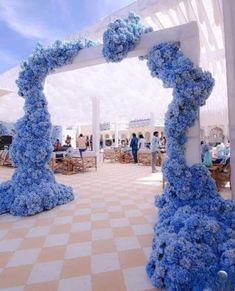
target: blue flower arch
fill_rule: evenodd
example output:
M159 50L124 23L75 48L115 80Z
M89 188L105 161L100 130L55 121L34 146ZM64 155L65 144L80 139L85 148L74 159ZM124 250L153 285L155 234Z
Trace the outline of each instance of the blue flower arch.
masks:
M94 44L88 40L79 41L65 42L56 41L53 45L45 47L39 44L27 61L22 64L22 69L16 82L19 89L18 94L25 99L24 110L25 114L16 124L16 134L10 148L10 152L13 163L17 167L10 181L0 184L0 214L8 212L14 215L25 216L29 216L47 210L51 209L57 205L64 204L74 199L72 188L56 182L54 175L48 164L52 154L52 147L51 138L52 126L49 114L47 108L47 102L43 90L43 86L46 78L54 69L70 63L82 48L92 46Z
M159 219L154 228L154 235L152 245L152 250L146 270L154 286L168 290L187 290L200 291L205 289L218 290L216 275L221 269L228 273L229 281L229 290L234 290L235 286L235 204L231 201L225 200L217 193L215 184L206 168L200 164L195 164L189 167L185 159L185 147L188 129L193 126L198 117L198 108L203 105L213 89L214 81L210 73L195 67L190 59L184 56L179 44L169 42L154 46L145 57L152 76L162 79L164 87L173 88L173 98L165 117L165 131L167 139L167 154L168 158L163 165L163 173L167 180L167 184L162 195L157 197L155 203L159 210ZM11 148L11 156L17 168L11 180L0 185L0 213L10 212L14 215L32 215L75 199L71 188L57 183L52 172L47 165L52 152L50 139L51 127L50 117L47 108L47 104L43 91L43 84L46 77L52 70L71 62L74 56L84 47L92 45L90 41L83 43L77 41L69 43L56 42L53 46L45 48L38 46L35 52L23 65L23 69L17 82L19 89L19 95L25 98L25 116L18 121L16 127L17 133ZM103 54L107 62L119 62L134 48L144 33L148 33L152 29L143 27L138 16L131 14L125 19L119 19L110 24L103 38L104 45Z
M170 104L165 115L165 132L167 140L167 158L163 166L163 174L167 181L167 184L162 195L156 197L155 203L159 210L159 217L154 229L154 235L152 245L152 251L146 269L147 273L155 287L173 291L180 290L184 291L192 290L196 291L209 290L222 290L217 273L221 270L228 272L227 290L234 290L235 286L235 204L231 201L225 200L217 193L215 183L206 167L200 164L187 165L185 157L185 147L187 140L187 130L193 126L198 118L199 107L204 105L214 86L214 80L209 72L203 72L201 68L195 67L192 61L183 54L179 43L167 42L154 46L147 55L142 58L147 60L147 64L152 76L161 79L165 88L173 88L173 100ZM118 62L122 60L140 39L142 34L152 30L140 24L140 18L132 14L126 19L119 19L109 25L103 39L104 43L103 54L107 61Z

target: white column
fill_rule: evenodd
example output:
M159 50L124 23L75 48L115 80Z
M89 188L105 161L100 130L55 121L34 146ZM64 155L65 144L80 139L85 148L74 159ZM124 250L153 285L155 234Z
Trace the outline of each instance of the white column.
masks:
M186 144L186 151L185 156L187 164L188 165L190 166L196 163L201 163L200 144L200 111L199 109L198 115L198 119L195 123L195 125L188 130L187 136L188 140ZM198 25L195 29L195 33L194 38L188 38L181 41L180 39L180 46L185 55L189 57L193 62L196 68L199 64L200 58L200 45L199 34Z
M93 150L95 153L97 157L97 161L99 161L99 153L100 135L100 101L97 97L93 97L92 100L92 134Z
M196 163L201 163L200 143L200 119L198 119L193 127L190 128L187 135L188 140L186 144L186 154L185 154L187 165L191 166L192 165Z
M151 138L155 129L155 116L153 112L151 112L150 115L150 131L151 135L150 139L151 141Z
M227 0L222 2L223 4L224 27L225 47L226 60L227 82L228 108L229 128L229 133L231 152L230 165L231 163L231 172L232 194L232 200L235 200L235 82L234 84L235 76L235 21L234 17L235 5L235 0Z
M209 141L209 127L207 123L205 126L205 135L206 139L205 140L207 144Z
M78 136L81 132L82 134L81 126L82 125L78 124L77 130Z
M118 144L119 146L118 141L119 137L118 126L118 122L116 119L115 124L115 148L118 148Z

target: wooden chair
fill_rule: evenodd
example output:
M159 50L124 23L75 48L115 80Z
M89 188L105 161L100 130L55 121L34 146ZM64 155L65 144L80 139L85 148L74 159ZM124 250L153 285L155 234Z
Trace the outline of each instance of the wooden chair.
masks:
M156 165L160 167L161 167L162 161L162 157L160 151L157 155L157 160Z
M151 165L151 160L152 156L151 155L151 151L148 149L140 149L138 152L138 164L142 164L147 166Z
M79 172L84 172L84 163L82 158L80 157L73 157L69 158L71 170L72 174L75 174Z
M73 157L67 158L69 164L68 165L68 172L70 172L73 174L75 174L79 172L84 172L91 168L95 168L97 171L97 158L95 153L93 152L84 152L82 156L83 157Z
M115 162L117 159L116 153L114 149L112 148L105 148L103 152L103 163L106 160L108 160L112 162Z
M123 151L122 149L118 149L115 151L116 161L117 161L124 164L129 163L130 163L134 160L133 159L132 155L130 151Z
M10 166L12 167L13 165L9 155L9 150L7 149L3 149L5 150L1 150L0 153L0 165L5 166Z
M219 167L216 165L214 165L208 168L209 172L210 170L211 176L214 180L216 184L217 191L218 191L220 190L218 181Z
M230 185L230 191L231 189L231 172L230 161L228 164L224 165L225 164L220 164L214 165L208 168L211 173L212 178L215 180L217 191L220 191L229 181Z
M68 175L72 174L73 170L73 166L71 162L70 158L64 157L57 158L53 156L49 163L50 168L52 169L54 173L60 173L66 175Z
M132 154L129 152L124 152L123 155L123 162L126 163L131 163L133 160Z
M231 170L230 161L227 165L221 168L220 167L218 173L217 178L217 182L219 189L223 188L226 184L227 183L229 182L230 188L231 191Z
M91 168L95 168L97 171L97 157L95 153L96 152L85 152L83 155L82 159L83 167L83 171L85 171Z

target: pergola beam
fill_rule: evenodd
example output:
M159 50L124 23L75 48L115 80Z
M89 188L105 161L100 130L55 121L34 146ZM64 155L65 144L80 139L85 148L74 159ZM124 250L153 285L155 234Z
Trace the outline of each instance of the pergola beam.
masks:
M223 1L224 25L225 45L226 60L227 82L228 109L229 127L229 132L231 155L230 161L231 169L231 180L232 196L232 200L235 201L235 86L234 82L235 74L235 21L233 13L235 8L235 2L232 0Z
M186 56L190 57L195 64L199 64L200 48L198 27L196 22L192 22L167 29L156 31L142 35L141 39L139 43L134 50L129 52L127 58L131 58L146 55L153 46L159 43L171 41L176 41L181 43L181 48ZM104 58L102 52L103 44L95 46L89 48L85 48L79 52L79 54L74 58L73 63L62 67L54 71L53 74L74 70L81 68L107 63ZM193 38L194 42L193 47L188 46L188 42L192 43L191 42ZM197 41L199 42L195 41L195 37Z

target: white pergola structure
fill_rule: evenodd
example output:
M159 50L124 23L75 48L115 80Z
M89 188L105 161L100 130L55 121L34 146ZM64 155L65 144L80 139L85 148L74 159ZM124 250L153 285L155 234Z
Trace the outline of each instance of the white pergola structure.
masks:
M88 27L76 34L72 35L69 39L78 38L82 36L101 41L103 33L109 23L118 18L126 17L130 11L135 13L141 17L141 21L144 25L152 27L156 31L172 27L194 21L198 23L200 38L200 66L205 70L209 70L212 74L216 81L214 89L209 99L206 104L202 109L200 113L201 117L201 128L207 137L210 131L213 127L217 126L223 129L225 137L229 137L228 130L228 117L226 75L225 54L224 31L224 26L222 6L222 2L227 2L227 0L137 0L129 5L103 18L92 26Z
M179 42L181 49L187 57L189 57L194 63L196 67L199 64L200 52L199 33L196 21L183 25L146 34L142 36L140 41L136 48L128 54L127 58L132 58L146 55L153 46L163 42L174 41ZM56 74L68 71L80 69L86 67L99 65L106 62L103 56L102 51L103 45L100 45L84 49L74 58L73 63L62 67L56 70L53 74ZM186 147L186 160L189 165L200 162L200 126L198 121L193 128L190 129L188 135L188 141ZM100 122L99 115L99 102L96 96L94 96L92 102L93 120L92 118L93 130L93 140L94 150L98 156L99 148L99 140L100 136L99 131L99 126ZM157 96L156 101L157 103Z
M225 38L226 60L227 76L228 98L229 127L231 155L230 159L231 169L232 198L235 202L235 21L234 17L235 5L235 0L227 0L223 2L224 8L224 22Z
M101 122L113 122L117 119L122 122L138 119L149 118L151 111L159 121L165 117L161 112L165 112L170 100L170 91L157 86L157 82L151 78L144 62L140 62L135 58L125 60L118 65L114 64L90 67L49 77L48 86L48 100L53 124L68 126L90 123L92 117L91 110L91 100L94 95L101 99L102 106L100 108ZM229 136L228 132L227 103L227 97L226 74L223 29L223 16L221 4L222 0L136 0L131 4L101 19L93 25L69 37L68 40L85 37L102 42L102 36L109 23L118 18L127 17L130 11L135 13L141 17L141 22L147 26L153 26L154 32L194 21L198 23L200 37L200 67L211 72L216 81L212 94L200 113L201 117L201 128L207 137L211 129L216 126L223 129L225 137ZM23 100L16 93L2 98L0 105L0 116L3 121L14 122L22 115ZM15 82L19 72L19 66L0 75L0 85L11 89L17 93ZM156 95L161 96L161 104L154 104ZM123 107L126 114L119 115ZM14 114L8 115L9 110L13 110ZM145 103L141 104L144 97ZM64 110L65 114L61 114Z
M2 97L9 94L13 92L14 91L4 88L0 88L0 97Z

